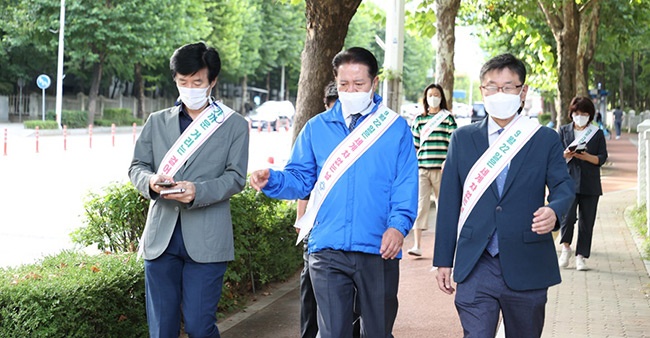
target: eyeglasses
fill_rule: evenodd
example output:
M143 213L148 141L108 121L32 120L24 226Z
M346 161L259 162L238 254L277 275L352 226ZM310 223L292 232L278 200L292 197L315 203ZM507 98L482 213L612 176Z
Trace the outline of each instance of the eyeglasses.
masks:
M520 94L521 91L518 89L523 87L523 83L522 85L509 85L498 87L500 86L495 86L491 85L487 86L480 86L480 88L484 90L486 94L494 94L498 92L500 90L505 93L510 94Z

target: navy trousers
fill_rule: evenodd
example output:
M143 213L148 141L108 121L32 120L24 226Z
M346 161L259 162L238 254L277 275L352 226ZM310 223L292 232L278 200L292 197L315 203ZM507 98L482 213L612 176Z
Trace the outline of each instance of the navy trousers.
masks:
M466 280L458 284L455 303L464 332L464 338L494 338L497 329L499 313L502 313L507 338L539 338L542 333L545 315L545 306L547 299L547 288L543 289L526 291L516 291L509 288L505 283L501 274L501 268L498 256L493 257L486 251L482 255L477 264Z
M318 326L317 303L309 273L309 257L307 248L308 244L307 240L305 240L303 257L304 261L304 266L300 276L300 295L301 299L300 322L300 328L301 338L317 338L318 332ZM353 338L360 338L360 322L358 310L355 303L353 318ZM355 292L355 300L356 298L356 290Z
M317 302L319 337L324 338L348 338L353 337L353 322L356 300L356 309L360 313L361 325L361 337L384 338L393 337L392 330L397 313L398 305L397 297L399 278L399 260L384 260L378 255L355 252L348 252L332 250L323 250L309 255L309 272Z
M217 307L221 294L224 274L227 266L227 262L209 263L199 263L192 260L186 251L179 221L175 229L167 249L161 256L153 260L145 260L145 280L147 317L150 337L155 338L178 338L180 333L181 309L185 325L185 332L192 338L204 337L219 338L220 334L216 324L216 317Z

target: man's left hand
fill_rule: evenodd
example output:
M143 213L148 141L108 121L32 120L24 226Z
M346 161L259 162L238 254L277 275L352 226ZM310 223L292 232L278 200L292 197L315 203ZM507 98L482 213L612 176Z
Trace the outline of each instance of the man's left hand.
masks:
M183 188L186 190L182 193L169 194L160 196L165 199L176 200L183 203L188 203L192 202L195 198L196 189L194 183L187 181L178 181L173 188Z
M380 251L383 259L394 259L399 253L403 245L404 237L401 232L394 228L389 227L383 234L381 246Z
M533 215L532 231L540 235L545 234L550 232L554 229L557 218L555 213L552 208L546 207L540 207Z

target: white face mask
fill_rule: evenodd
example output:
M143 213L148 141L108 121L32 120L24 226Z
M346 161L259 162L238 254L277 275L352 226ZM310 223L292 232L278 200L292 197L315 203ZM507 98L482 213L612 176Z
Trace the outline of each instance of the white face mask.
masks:
M572 115L573 122L579 127L581 127L581 128L587 125L588 124L589 116L577 115Z
M341 102L341 106L342 110L345 115L349 115L361 112L370 106L372 99L374 91L372 88L369 92L347 92L339 91L339 101Z
M441 97L433 96L428 96L427 98L427 102L430 108L438 108L441 102Z
M193 110L197 110L205 106L208 100L208 93L209 87L205 88L193 88L183 87L177 86L179 93L179 98L185 106L189 109Z
M521 106L521 99L520 95L514 94L506 94L502 92L496 92L498 93L489 96L485 96L484 99L485 110L486 110L488 114L495 118L502 119L507 119L515 115Z

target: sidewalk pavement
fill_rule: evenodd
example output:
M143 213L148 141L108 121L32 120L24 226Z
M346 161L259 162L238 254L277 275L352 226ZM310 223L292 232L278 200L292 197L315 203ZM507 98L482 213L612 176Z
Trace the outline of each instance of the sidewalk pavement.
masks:
M608 141L609 160L603 168L602 182L605 193L601 198L593 238L592 257L587 261L590 271L577 271L572 263L568 269L562 269L562 283L549 289L545 326L543 338L587 337L650 337L650 276L635 244L633 236L623 217L624 209L636 204L636 161L637 157L636 134L623 134L621 139ZM395 337L462 337L462 331L453 302L453 297L444 295L436 286L434 274L430 272L434 232L433 228L423 234L425 253L420 259L407 256L402 259L399 296L400 306L393 333ZM223 338L299 337L299 281L296 275L290 280L273 288L242 312L220 321L220 327ZM412 246L412 235L405 238L404 249Z

